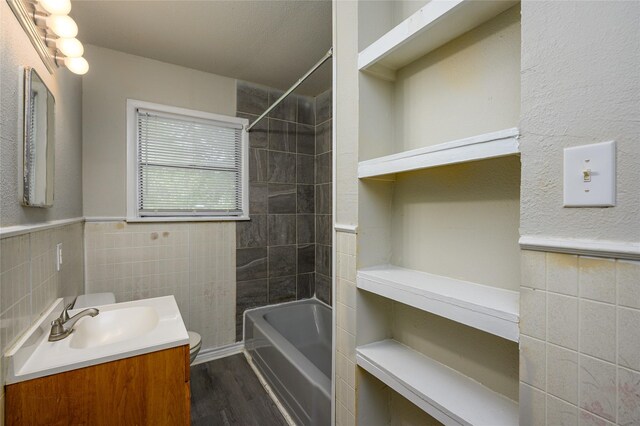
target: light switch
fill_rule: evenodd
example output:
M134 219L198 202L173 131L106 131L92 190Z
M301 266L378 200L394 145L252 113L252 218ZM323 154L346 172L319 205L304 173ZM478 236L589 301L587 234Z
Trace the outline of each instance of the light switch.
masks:
M564 148L564 207L606 207L615 205L616 191L616 153L614 141L568 148Z

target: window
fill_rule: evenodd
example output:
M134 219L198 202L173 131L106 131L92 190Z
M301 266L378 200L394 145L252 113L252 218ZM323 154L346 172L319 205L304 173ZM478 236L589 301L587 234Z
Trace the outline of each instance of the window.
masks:
M247 163L248 137L244 127L248 124L247 120L128 99L127 105L128 145L128 200L127 207L129 220L153 221L174 220L240 220L248 218L248 182Z

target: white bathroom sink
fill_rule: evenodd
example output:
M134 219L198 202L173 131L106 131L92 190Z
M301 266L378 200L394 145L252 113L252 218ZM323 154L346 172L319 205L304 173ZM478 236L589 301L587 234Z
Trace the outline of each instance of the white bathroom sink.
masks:
M87 316L79 319L73 327L74 331L67 337L59 341L49 342L48 337L51 327L51 321L59 316L63 306L63 299L58 299L5 355L7 366L6 384L10 384L45 376L188 344L190 340L174 297L166 296L155 298L98 306L99 313L94 317ZM83 310L79 309L68 312L72 316Z
M146 307L133 307L101 312L101 313L94 317L84 317L77 322L72 333L70 343L70 348L79 349L97 347L124 341L142 336L157 327L159 320L156 310L152 307L144 306Z

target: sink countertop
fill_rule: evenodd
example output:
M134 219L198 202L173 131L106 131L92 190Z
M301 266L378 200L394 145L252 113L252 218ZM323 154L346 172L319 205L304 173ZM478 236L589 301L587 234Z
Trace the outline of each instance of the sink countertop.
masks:
M156 326L137 337L95 346L79 348L71 345L76 331L65 339L55 342L48 342L51 321L59 316L63 306L63 299L58 299L5 355L8 366L6 385L112 361L184 345L189 343L188 335L174 296L161 297L106 305L96 307L100 312L97 318L104 312L114 311L129 308L149 307L155 309L158 317ZM93 318L84 316L75 324L74 329L82 325L82 322ZM72 316L81 309L68 311Z

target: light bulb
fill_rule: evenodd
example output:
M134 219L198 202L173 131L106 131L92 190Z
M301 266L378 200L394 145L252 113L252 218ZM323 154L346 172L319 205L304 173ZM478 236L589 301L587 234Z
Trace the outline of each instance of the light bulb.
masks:
M70 12L71 8L71 4L70 0L38 0L38 2L43 9L49 13L53 15L66 15Z
M72 38L76 36L78 32L78 28L76 23L71 17L64 15L52 15L46 18L46 26L54 33L59 37L66 38Z
M64 56L69 57L81 57L85 51L81 42L75 38L60 38L55 41L57 47Z
M82 75L88 72L89 68L88 62L82 57L66 57L64 60L65 66L72 72L79 75Z

